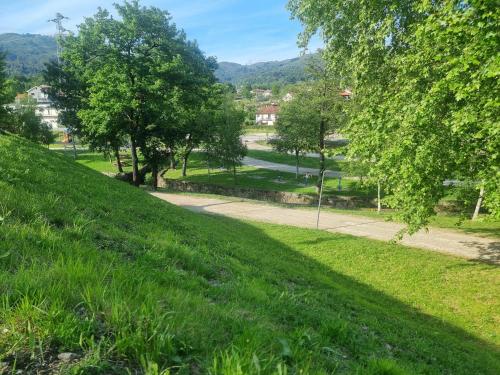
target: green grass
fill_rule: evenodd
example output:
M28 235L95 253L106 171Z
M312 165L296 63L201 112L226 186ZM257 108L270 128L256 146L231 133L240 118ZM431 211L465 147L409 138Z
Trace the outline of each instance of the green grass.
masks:
M316 194L315 183L315 178L311 178L305 186L304 179L297 180L294 174L243 166L238 168L236 182L234 179L232 173L218 169L213 169L209 178L207 171L206 164L203 159L203 155L199 153L192 153L189 160L188 169L188 176L184 178L181 175L181 169L171 170L167 172L166 177L170 179L176 179L202 183L208 183L231 187L238 186L265 190L284 191L307 194ZM324 195L331 195L373 196L375 192L360 186L354 180L342 179L342 191L338 192L338 179L325 179L325 186ZM114 164L114 160L111 161L100 153L96 153L85 151L78 151L77 162L100 172L111 173L116 173L117 169ZM73 156L72 152L56 151L69 157ZM124 169L128 171L132 170L129 163Z
M98 153L89 151L77 150L77 163L81 164L97 171L105 173L117 173L118 171L114 158L111 159L102 153ZM123 168L125 172L130 172L132 169L131 165L131 161L129 153L121 152ZM68 158L73 158L73 149L67 149L66 151L62 150L54 150L52 151L70 157Z
M237 169L237 177L235 182L232 173L225 170L216 169L212 169L210 176L208 175L206 163L203 159L203 155L199 153L192 153L189 160L187 177L182 177L180 169L168 171L165 176L169 179L183 180L200 183L208 183L231 187L235 186L274 191L282 191L316 195L316 177L311 178L306 184L303 178L296 179L295 174L251 167L247 166L243 166ZM376 195L376 191L361 186L357 180L342 178L342 190L338 192L338 179L334 178L325 178L324 192L325 196L336 195L353 196L372 197Z
M178 374L410 374L497 374L500 370L499 348L500 274L497 266L467 261L431 252L344 235L194 214L151 197L144 191L109 178L66 157L16 138L0 136L0 348L0 362L8 362L9 373L21 368L32 373L49 371L77 374L173 373ZM56 355L66 350L79 354L79 360L69 364L57 362Z

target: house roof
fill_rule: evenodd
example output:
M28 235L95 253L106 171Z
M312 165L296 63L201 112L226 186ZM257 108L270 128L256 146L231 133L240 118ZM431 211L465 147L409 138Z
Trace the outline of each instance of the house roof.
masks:
M268 105L260 108L257 113L258 114L277 114L279 111L279 106L276 104L271 104L273 105Z

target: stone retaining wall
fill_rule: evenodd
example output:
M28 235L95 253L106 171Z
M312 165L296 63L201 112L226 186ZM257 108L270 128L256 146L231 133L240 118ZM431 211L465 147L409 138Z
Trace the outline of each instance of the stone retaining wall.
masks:
M197 193L214 194L237 197L256 200L260 200L286 204L309 205L315 205L318 201L317 197L312 195L277 191L270 191L241 187L229 187L218 185L164 179L160 177L158 183L158 187L165 188L176 191ZM366 207L376 207L376 202L367 198L345 196L325 197L322 203L331 207L337 208L350 209Z

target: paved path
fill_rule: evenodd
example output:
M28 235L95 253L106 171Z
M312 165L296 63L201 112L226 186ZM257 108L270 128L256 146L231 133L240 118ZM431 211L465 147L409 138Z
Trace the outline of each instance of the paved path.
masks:
M176 205L184 207L193 211L211 214L218 214L235 218L252 220L308 228L316 228L316 212L312 210L296 209L276 206L260 203L209 198L195 196L163 193L156 192L152 195ZM406 236L401 242L406 245L427 249L471 259L478 259L500 264L500 240L472 236L453 231L437 229L431 229L427 232L421 231L410 237ZM392 239L403 226L401 224L359 216L355 216L326 212L321 214L320 226L323 230L388 241Z
M253 150L269 151L273 151L272 147L266 144L256 143L259 141L265 141L277 136L274 134L270 134L266 135L266 133L256 133L245 135L241 137L242 141L247 145L248 149ZM316 153L307 153L303 156L310 157L314 157L318 158L320 154ZM338 155L331 158L337 160L345 160L345 157L342 155Z
M250 166L257 168L272 170L291 173L296 173L296 167L291 165L271 162L253 158L249 157L244 157L243 161L243 165ZM318 175L319 173L318 168L313 168L299 167L299 173L302 174L308 173L312 175ZM325 170L325 176L332 177L337 177L343 174L341 173L343 172L337 171Z

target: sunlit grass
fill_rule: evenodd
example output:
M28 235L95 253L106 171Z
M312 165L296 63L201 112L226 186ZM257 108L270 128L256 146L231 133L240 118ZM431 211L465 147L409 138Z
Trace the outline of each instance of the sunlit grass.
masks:
M32 373L54 371L85 374L159 373L170 368L171 373L250 374L413 374L496 374L500 369L499 350L499 269L492 265L476 263L426 251L344 235L195 214L153 198L143 191L104 176L61 155L18 139L0 136L0 274L0 362L7 362L10 374L22 369ZM74 351L80 358L69 365L58 362L57 353Z

